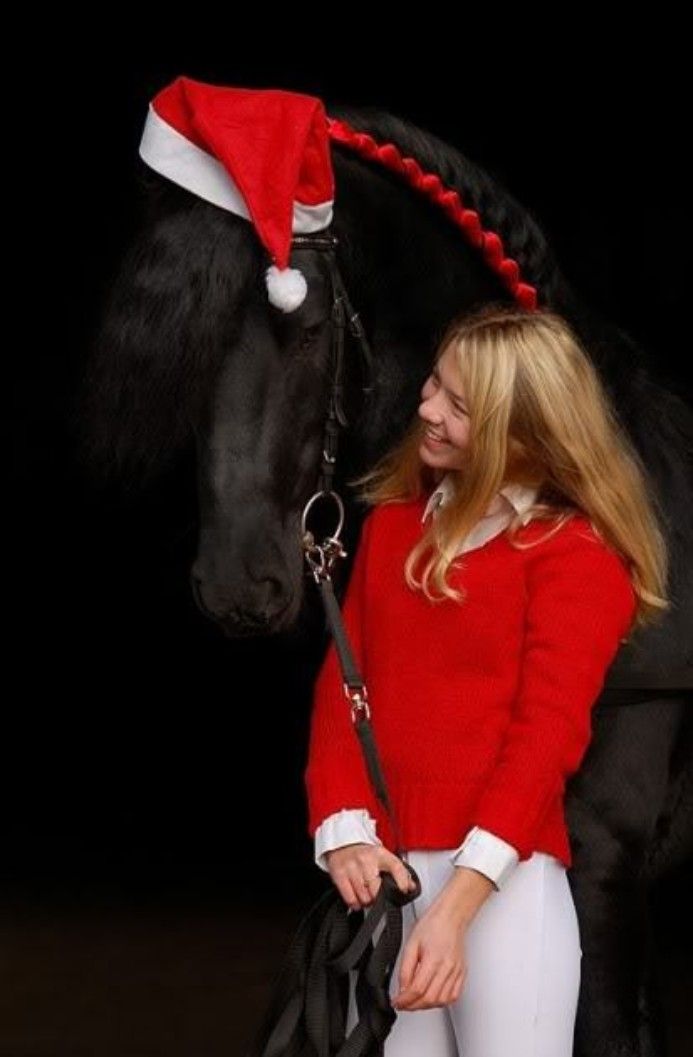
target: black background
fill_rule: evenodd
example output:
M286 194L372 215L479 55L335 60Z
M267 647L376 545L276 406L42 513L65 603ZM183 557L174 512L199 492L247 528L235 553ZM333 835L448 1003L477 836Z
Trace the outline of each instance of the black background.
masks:
M317 883L305 826L302 781L308 700L314 658L290 640L229 643L204 621L189 597L187 571L195 549L192 466L182 465L138 498L88 487L80 476L65 419L106 289L134 227L137 149L150 97L178 74L220 84L291 89L318 95L326 101L377 104L445 138L496 176L543 224L565 274L580 292L647 347L654 375L689 399L689 179L684 92L685 62L676 27L630 25L609 37L579 21L517 27L469 23L463 15L420 30L411 23L376 29L362 16L323 10L277 27L269 16L243 28L197 11L179 26L154 26L146 37L141 18L108 16L102 24L73 26L88 35L78 48L69 25L43 26L44 57L28 51L24 74L8 82L8 119L19 124L6 222L19 236L10 251L16 289L8 307L5 352L13 378L8 420L9 480L6 611L9 635L0 780L3 811L0 885L15 898L46 898L58 892L77 903L104 887L124 900L151 898L178 888L220 893L270 879L267 899L291 898L290 886ZM678 871L652 893L663 957L677 957L678 915L687 909L690 869Z

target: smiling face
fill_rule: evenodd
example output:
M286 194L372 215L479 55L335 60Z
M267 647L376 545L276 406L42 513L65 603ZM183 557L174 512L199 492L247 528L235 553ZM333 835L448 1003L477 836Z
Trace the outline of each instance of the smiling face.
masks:
M457 376L454 348L451 344L439 358L421 390L421 402L417 413L430 430L442 439L436 442L427 435L423 438L419 449L422 460L432 467L444 471L461 468L465 461L470 429L469 410Z

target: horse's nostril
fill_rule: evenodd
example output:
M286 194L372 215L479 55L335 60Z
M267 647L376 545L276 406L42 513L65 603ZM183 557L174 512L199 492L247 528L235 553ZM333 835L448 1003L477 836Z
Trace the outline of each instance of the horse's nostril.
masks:
M291 605L292 599L290 592L278 576L270 575L249 577L253 583L251 597L239 598L230 585L224 586L212 583L198 574L193 564L190 569L189 578L191 592L196 605L204 616L220 622L231 621L248 629L254 628L263 632L274 624Z

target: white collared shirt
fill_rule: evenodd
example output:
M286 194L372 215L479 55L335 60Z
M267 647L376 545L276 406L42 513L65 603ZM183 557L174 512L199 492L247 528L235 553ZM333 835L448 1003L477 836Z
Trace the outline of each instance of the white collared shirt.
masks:
M474 826L467 833L462 843L449 855L453 865L472 868L487 876L498 890L506 883L519 861L519 854L511 844L487 830ZM324 871L329 872L325 857L327 852L351 843L383 844L376 834L376 822L367 810L349 808L330 814L317 828L314 839L315 862ZM479 547L497 535L506 527L514 513L519 513L525 525L529 519L529 510L537 498L538 488L509 483L497 493L505 500L502 510L481 518L456 550L457 555ZM453 473L447 472L430 496L422 517L422 523L447 501L454 489Z

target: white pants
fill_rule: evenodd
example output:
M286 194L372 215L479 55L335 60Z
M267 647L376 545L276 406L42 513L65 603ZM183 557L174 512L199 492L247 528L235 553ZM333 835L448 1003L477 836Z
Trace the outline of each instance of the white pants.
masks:
M491 892L467 928L462 942L468 971L457 1001L451 1005L419 1010L400 1010L383 1048L385 1057L572 1057L582 954L577 916L564 865L554 857L538 852L519 863L501 890ZM420 897L403 907L403 938L390 983L391 998L400 991L399 969L404 948L413 927L455 869L449 858L454 849L433 851L413 850L402 855L418 873L422 889ZM352 971L347 1033L357 1020ZM383 922L374 930L374 943L381 934Z

